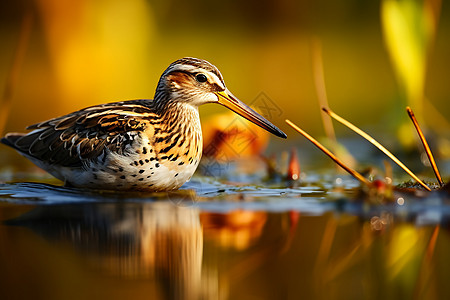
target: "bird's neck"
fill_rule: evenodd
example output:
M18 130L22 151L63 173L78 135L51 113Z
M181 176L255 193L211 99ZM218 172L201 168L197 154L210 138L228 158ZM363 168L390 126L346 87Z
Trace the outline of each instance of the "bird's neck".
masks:
M180 102L175 102L171 105L168 105L163 112L161 112L159 125L156 129L154 136L156 151L162 155L169 156L173 153L173 157L180 156L185 154L187 156L198 161L200 159L203 148L202 133L199 115L197 108L186 103Z
M170 103L167 103L162 111L160 111L160 115L163 122L165 124L169 127L168 130L175 131L178 127L195 130L196 131L201 131L200 119L199 115L198 108L184 102L174 102Z

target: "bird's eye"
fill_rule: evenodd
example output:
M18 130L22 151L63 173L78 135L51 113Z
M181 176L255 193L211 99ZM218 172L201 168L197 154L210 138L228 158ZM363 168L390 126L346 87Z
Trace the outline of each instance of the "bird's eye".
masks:
M201 73L200 73L195 76L195 77L198 82L203 83L207 81L207 79L206 75L205 75Z

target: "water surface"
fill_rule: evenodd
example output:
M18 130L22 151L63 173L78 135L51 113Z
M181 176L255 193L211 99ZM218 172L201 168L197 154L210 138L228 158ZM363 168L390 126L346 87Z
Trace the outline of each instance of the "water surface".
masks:
M450 297L450 288L447 281L450 277L449 198L447 193L435 192L423 199L409 193L395 196L404 200L390 203L372 203L358 194L357 183L345 176L340 177L341 188L335 187L336 178L321 181L321 185L314 184L315 176L304 178L304 184L293 188L282 182L265 186L229 184L198 176L178 192L157 194L94 192L41 183L7 183L0 185L0 263L0 290L5 299L218 299L406 299L442 299Z

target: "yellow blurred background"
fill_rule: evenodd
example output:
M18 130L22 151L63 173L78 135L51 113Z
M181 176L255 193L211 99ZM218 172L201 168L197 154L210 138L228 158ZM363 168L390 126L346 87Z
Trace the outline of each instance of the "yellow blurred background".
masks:
M186 55L207 59L220 69L230 90L243 101L260 109L262 114L287 133L291 139L301 138L284 123L284 119L290 119L313 135L324 135L313 71L313 40L320 43L328 101L333 110L360 126L387 132L401 132L401 120L406 119L405 106L411 105L422 124L426 124L440 135L449 135L450 105L450 8L438 0L388 0L372 1L350 0L240 0L218 1L192 0L19 0L0 2L0 125L5 125L3 132L22 131L28 125L95 104L137 98L152 98L160 75L171 62ZM355 286L378 298L398 299L400 292L444 298L448 294L446 281L449 243L448 230L442 230L435 255L423 255L429 244L432 226L397 223L396 227L382 218L374 217L370 223L353 216L326 214L322 216L299 215L297 211L278 213L234 211L221 214L185 209L163 201L148 202L121 202L122 208L101 205L99 209L76 205L67 207L71 228L80 229L74 210L94 219L82 218L88 231L81 235L52 224L53 240L49 242L27 228L2 226L0 249L7 258L0 282L10 287L7 292L61 295L99 295L104 292L118 298L131 292L144 297L164 291L156 280L124 280L111 276L97 275L89 263L106 263L118 270L124 266L144 265L146 272L161 272L173 285L196 283L191 287L210 287L212 281L221 275L219 288L230 291L230 299L237 295L293 295L304 295L307 299L319 295L356 295L347 286ZM75 251L103 234L106 249L113 249L101 255L87 251L82 255ZM228 112L220 105L206 105L199 109L204 123L215 114ZM107 230L131 230L133 239L117 239ZM126 246L126 241L138 241L142 252ZM244 144L242 149L230 143L239 155L253 149ZM338 134L351 134L347 129L337 125ZM244 141L251 141L259 132L255 129ZM104 217L117 211L118 218L110 220ZM16 213L29 207L20 206L9 211ZM0 219L5 220L10 217L4 208ZM221 266L231 266L231 272L222 272ZM239 201L252 201L237 195L232 195ZM115 247L128 252L121 257ZM209 128L221 123L218 117ZM170 252L171 247L186 252ZM9 162L7 156L0 155L4 162ZM262 147L268 140L260 139Z
M11 106L8 112L4 131L21 131L27 125L95 104L137 98L152 98L159 76L172 61L185 56L193 56L208 60L220 69L230 90L246 103L253 103L262 92L269 100L276 114L268 115L269 119L292 135L283 119L289 118L312 134L323 134L313 74L311 40L320 40L323 56L324 76L330 107L360 126L387 124L377 128L396 130L396 121L406 116L404 109L407 104L417 105L416 113L438 131L444 123L433 122L441 118L449 120L450 68L450 10L438 0L419 1L407 0L361 1L357 0L333 1L264 0L238 1L206 1L100 0L96 1L76 0L23 0L19 1L3 1L0 5L0 52L0 91L9 95ZM408 86L401 74L409 73L410 60L404 69L394 62L414 48L398 37L405 34L398 27L403 11L408 18L413 37L416 32L424 56L417 58L421 72L415 79L417 83L423 77L423 95L426 101L409 99ZM216 105L206 105L200 109L203 119L226 109ZM392 7L398 3L413 3L413 9ZM8 97L2 96L2 109L7 109ZM419 22L415 22L424 15L425 35ZM420 99L422 90L420 86L415 91ZM338 131L349 132L339 126ZM442 115L436 118L436 109Z

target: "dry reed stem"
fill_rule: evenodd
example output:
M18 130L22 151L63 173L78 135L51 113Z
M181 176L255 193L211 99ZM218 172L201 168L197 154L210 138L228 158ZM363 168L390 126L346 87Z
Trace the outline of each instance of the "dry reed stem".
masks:
M359 180L361 182L369 186L371 185L370 180L369 182L366 178L356 171L347 166L340 160L331 152L311 136L307 133L301 129L289 120L286 119L285 122L289 125L295 130L301 134L328 156L336 163L355 178Z
M408 114L412 121L415 127L417 132L426 152L427 156L429 160L436 177L440 186L441 187L445 186L441 176L436 164L434 157L429 146L425 137L411 108L407 107L406 109Z
M428 191L432 190L423 182L411 171L398 159L388 150L378 142L372 137L354 125L348 121L344 119L330 110L326 108L321 108L332 118L346 126L355 132L360 135L374 145L389 157L423 187Z

